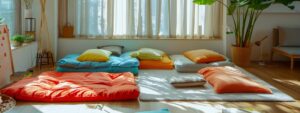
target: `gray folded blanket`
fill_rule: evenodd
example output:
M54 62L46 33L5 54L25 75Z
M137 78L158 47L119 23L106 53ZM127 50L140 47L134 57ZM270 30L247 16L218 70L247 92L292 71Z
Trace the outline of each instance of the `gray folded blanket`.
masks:
M175 87L191 87L202 86L207 82L199 75L200 76L196 75L191 75L193 76L174 76L169 79L169 83L173 85Z

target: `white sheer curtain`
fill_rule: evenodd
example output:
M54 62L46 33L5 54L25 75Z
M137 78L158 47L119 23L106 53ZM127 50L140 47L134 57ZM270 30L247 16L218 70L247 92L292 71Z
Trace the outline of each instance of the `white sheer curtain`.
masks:
M19 15L19 7L16 6L20 5L20 1L18 0L0 0L0 17L1 17L5 18L5 22L8 26L10 31L10 35L12 35L20 31L19 27L17 27L19 24L19 19L18 21Z
M198 38L205 38L218 36L218 30L221 26L214 26L220 22L219 15L220 15L219 10L221 8L214 6L202 6L194 5L192 0L79 0L73 1L76 5L75 9L75 18L71 18L74 22L76 36L80 37L99 38L115 38L119 39L126 38L155 38L153 39L160 38L162 39L167 38L191 39Z

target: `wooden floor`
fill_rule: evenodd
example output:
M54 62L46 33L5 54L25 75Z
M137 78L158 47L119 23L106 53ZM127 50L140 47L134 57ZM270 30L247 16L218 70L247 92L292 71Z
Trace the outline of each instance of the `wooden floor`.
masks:
M8 113L16 113L20 112L25 113L53 113L68 112L79 113L83 112L96 113L133 113L139 111L151 110L163 108L169 108L172 113L206 113L223 112L219 110L221 110L224 108L231 108L254 109L259 112L266 113L300 113L300 62L295 63L295 69L290 71L288 62L275 62L277 63L268 64L264 66L257 65L256 63L252 63L251 67L244 68L260 78L264 80L296 99L296 102L223 102L189 101L176 101L168 102L164 101L158 102L141 102L137 101L121 102L109 102L75 103L40 103L18 102L17 105L18 107ZM44 69L34 71L34 75L37 75L41 72L54 69L52 68L42 68ZM23 77L13 77L13 80L17 80ZM102 109L102 104L104 106Z

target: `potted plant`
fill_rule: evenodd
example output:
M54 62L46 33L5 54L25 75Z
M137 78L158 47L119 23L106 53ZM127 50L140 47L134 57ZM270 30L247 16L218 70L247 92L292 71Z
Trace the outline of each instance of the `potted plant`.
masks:
M16 47L22 46L23 43L25 38L23 35L15 35L11 38L12 44L15 48Z
M29 43L33 41L34 41L34 39L32 35L28 35L24 36L24 43Z
M236 65L243 66L248 66L250 62L251 51L251 47L252 45L251 40L253 32L255 25L263 10L267 9L270 6L275 3L283 4L284 5L291 9L294 9L294 6L291 4L295 1L300 1L300 0L228 0L229 4L223 2L223 0L194 0L193 3L200 5L211 5L216 2L218 2L225 6L227 9L228 16L229 14L233 20L234 26L235 44L233 44L231 49L232 55L232 60Z

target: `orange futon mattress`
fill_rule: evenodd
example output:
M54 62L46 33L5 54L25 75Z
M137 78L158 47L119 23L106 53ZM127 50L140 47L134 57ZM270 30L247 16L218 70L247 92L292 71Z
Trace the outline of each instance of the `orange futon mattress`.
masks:
M27 101L46 102L70 102L93 101L106 101L129 100L136 100L139 95L139 90L135 81L133 74L128 72L126 73L114 73L116 74L100 72L94 73L75 73L49 72L45 72L40 75L36 77L32 78L23 79L3 89L1 89L1 93L8 95L15 98L17 100Z
M169 57L168 55L164 55L162 59L163 60L140 60L140 64L139 68L142 69L161 69L170 70L174 68L174 66L173 62Z

